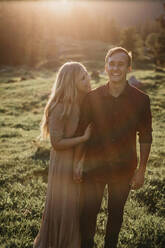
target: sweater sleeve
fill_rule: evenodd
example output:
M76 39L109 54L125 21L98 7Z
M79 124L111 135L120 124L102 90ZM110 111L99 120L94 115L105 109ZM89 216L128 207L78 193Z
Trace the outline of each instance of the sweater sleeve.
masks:
M145 96L145 99L141 105L141 108L139 118L138 127L139 143L152 143L152 118L150 104L150 100L148 96Z

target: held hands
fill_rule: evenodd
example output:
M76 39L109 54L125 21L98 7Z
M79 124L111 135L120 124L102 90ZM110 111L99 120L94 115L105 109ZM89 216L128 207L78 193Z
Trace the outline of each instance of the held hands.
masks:
M83 166L85 154L84 154L81 159L77 162L76 161L73 167L73 179L76 183L80 183L82 182ZM82 137L82 141L84 142L88 140L90 138L92 130L92 124L90 123L87 127L85 131L83 136Z
M130 185L131 183L131 189L139 189L143 186L145 177L144 178L145 171L139 168L139 169L136 170L134 175L132 179Z

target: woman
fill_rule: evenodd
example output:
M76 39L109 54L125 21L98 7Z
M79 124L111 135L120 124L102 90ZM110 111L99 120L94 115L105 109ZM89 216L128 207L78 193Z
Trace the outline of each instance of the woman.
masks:
M79 137L73 137L77 127L79 119L80 105L84 97L90 90L90 80L86 68L81 64L77 62L68 62L61 67L57 75L56 81L52 89L51 95L45 108L41 128L41 136L44 138L49 135L52 147L50 154L50 163L48 179L48 184L46 200L43 217L40 230L34 242L34 248L80 248L79 222L78 224L79 216L79 185L74 183L72 177L74 145L75 146L88 140L90 136L91 128L88 126L83 136Z

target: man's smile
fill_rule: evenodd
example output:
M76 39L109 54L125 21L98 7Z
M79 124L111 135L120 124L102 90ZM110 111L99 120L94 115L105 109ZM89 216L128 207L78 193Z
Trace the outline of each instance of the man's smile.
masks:
M115 76L120 76L122 74L117 73L113 73L110 75Z

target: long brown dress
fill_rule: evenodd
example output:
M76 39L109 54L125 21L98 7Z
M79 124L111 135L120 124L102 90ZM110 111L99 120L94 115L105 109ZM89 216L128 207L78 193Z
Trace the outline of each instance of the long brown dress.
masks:
M50 164L48 176L48 184L45 207L42 221L41 225L40 230L34 242L34 248L80 248L79 220L79 185L74 183L72 175L73 162L74 148L71 148L63 150L54 150L53 144L62 138L66 138L73 137L77 127L79 119L79 114L78 105L73 107L69 118L65 121L61 120L61 114L63 110L63 105L60 103L58 103L52 112L49 118L49 122L50 138L52 146L50 154Z

